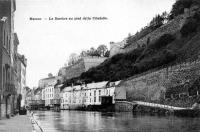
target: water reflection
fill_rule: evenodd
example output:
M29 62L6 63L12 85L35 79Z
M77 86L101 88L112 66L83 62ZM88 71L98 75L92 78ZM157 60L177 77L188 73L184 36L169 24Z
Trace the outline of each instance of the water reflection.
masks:
M190 131L191 132L200 131L200 118L179 118L171 116L159 116L139 115L135 115L131 113L106 113L96 112L74 111L63 111L59 112L45 111L35 111L35 116L37 120L39 120L40 123L45 132L64 132L68 131L83 132L89 131L93 132L94 131L99 132L103 131L104 132L133 132L131 131L140 132L186 132Z

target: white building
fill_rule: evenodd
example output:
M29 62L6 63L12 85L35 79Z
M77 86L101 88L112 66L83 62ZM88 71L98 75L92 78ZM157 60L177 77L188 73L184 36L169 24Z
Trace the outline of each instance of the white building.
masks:
M50 85L51 86L46 86L42 91L42 99L45 100L45 106L51 106L51 100L54 99L54 86Z
M42 88L42 100L45 100L45 106L52 106L53 103L52 102L54 98L54 87L57 82L57 79L59 79L55 76L48 76L50 77L39 80L39 87Z
M105 99L107 97L112 100L109 102L113 104L116 102L114 101L115 95L115 88L119 83L121 81L113 82L104 81L104 82L95 83L91 83L86 85L80 85L68 87L64 88L61 93L61 109L75 109L79 107L86 107L89 105L101 105L104 103L103 99Z

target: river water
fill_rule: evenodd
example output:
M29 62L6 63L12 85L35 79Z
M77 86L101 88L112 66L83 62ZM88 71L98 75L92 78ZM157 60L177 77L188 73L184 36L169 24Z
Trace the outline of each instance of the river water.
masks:
M67 111L56 112L50 111L34 111L34 115L36 120L38 121L42 128L44 132L200 132L200 118L183 118L171 116L161 116L139 115L135 115L131 113L108 113L96 112L74 111L69 111L65 110Z

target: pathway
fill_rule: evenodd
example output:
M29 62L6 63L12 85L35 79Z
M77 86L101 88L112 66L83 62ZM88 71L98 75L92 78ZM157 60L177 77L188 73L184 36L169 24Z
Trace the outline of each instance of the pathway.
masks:
M187 108L177 107L166 105L159 104L146 102L139 101L135 101L133 102L139 105L147 106L161 108L172 110L182 110Z

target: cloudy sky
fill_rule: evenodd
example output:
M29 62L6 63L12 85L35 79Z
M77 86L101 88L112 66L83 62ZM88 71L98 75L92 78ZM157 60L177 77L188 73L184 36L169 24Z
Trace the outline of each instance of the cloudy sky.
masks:
M15 31L18 35L20 43L19 48L19 52L27 57L28 61L27 72L27 86L31 87L38 86L39 79L47 77L48 73L53 73L55 76L58 72L59 68L64 66L67 61L68 57L71 53L78 53L84 49L89 49L93 47L97 48L98 45L103 44L107 45L109 48L109 42L113 41L116 42L123 40L129 33L133 34L145 26L155 15L164 11L169 11L175 0L16 0L16 4L17 8L15 14ZM49 20L49 18L62 17L67 18L84 17L106 17L108 20ZM40 18L43 20L30 20L30 18Z

